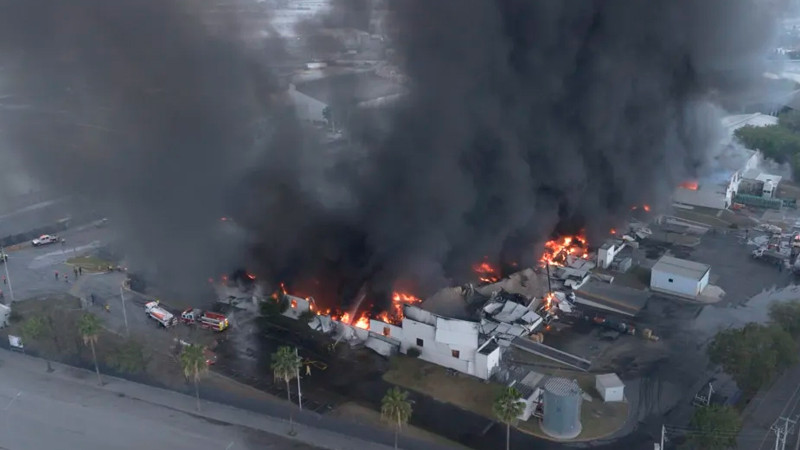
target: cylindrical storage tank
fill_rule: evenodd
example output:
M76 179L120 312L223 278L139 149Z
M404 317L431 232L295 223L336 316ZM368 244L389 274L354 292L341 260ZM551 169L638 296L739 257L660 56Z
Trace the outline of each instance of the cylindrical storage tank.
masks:
M541 424L542 430L551 437L558 439L572 439L578 436L582 430L580 419L582 399L582 391L576 381L560 378L550 378L545 384L543 398L543 416Z

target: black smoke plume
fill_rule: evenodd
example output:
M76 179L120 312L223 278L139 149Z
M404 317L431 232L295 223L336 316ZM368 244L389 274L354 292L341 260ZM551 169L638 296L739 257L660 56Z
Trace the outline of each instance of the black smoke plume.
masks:
M210 261L231 263L227 249L248 248L245 262L261 276L347 301L366 283L375 291L389 290L396 282L408 283L421 293L469 277L472 264L483 259L530 264L537 258L536 246L556 231L586 230L601 236L636 204L664 205L676 184L700 172L721 133L714 105L750 91L759 84L778 9L754 0L617 0L570 2L542 0L406 0L389 2L392 45L410 82L408 97L391 107L352 115L350 146L333 153L296 121L267 65L284 57L276 43L254 48L238 39L236 19L209 26L197 4L147 0L44 2L4 2L0 16L3 89L31 107L0 115L1 124L13 149L25 157L31 170L58 188L103 202L125 225L132 250L174 276L185 274L185 287L216 269ZM220 215L232 215L250 239L246 243L221 240L217 226Z

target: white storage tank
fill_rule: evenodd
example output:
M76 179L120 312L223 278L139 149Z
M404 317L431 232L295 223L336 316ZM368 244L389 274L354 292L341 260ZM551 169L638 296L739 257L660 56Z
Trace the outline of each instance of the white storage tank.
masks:
M557 439L573 439L581 433L582 427L580 420L582 400L582 391L576 381L563 378L551 378L545 382L543 398L543 415L541 427L546 434Z

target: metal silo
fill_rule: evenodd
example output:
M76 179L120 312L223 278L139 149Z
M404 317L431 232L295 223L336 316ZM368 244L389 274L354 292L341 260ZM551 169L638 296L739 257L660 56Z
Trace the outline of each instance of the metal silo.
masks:
M543 416L541 424L542 430L550 436L559 439L571 439L577 437L582 429L580 419L582 399L582 392L576 381L560 378L551 378L545 382L543 398Z

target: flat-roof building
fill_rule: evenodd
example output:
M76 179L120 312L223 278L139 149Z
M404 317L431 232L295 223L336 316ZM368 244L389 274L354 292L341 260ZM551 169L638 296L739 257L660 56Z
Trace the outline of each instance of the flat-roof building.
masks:
M692 299L696 299L709 283L710 266L706 264L677 258L665 255L658 260L651 270L651 275L650 288L654 291Z

